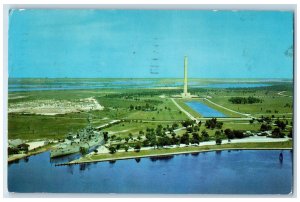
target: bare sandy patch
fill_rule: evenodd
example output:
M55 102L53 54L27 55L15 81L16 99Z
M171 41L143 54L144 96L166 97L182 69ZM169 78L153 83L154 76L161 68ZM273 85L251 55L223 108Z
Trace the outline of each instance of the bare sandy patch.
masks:
M46 100L39 100L24 102L15 103L9 104L8 109L8 113L28 113L32 114L49 115L64 114L69 113L87 111L98 110L102 110L105 108L99 104L97 100L93 97L89 97L91 98L87 98L76 100L71 101L67 100L56 100L52 99Z
M19 99L29 97L27 96L8 96L8 99L12 99L11 100L15 99Z

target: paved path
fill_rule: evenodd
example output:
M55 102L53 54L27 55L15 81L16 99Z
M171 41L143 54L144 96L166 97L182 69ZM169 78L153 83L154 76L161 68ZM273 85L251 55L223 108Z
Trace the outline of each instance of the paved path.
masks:
M284 97L293 97L291 96L283 94L284 93L287 91L280 91L282 92L278 92L277 94Z
M198 119L197 119L188 112L181 107L174 99L175 98L171 98L172 101L179 109L180 110L188 116L191 120L195 120L197 124L199 122Z
M115 123L121 122L121 120L114 120L110 121L110 122L97 127L96 128L96 129L100 129L108 126Z
M238 114L252 118L256 118L250 115L252 114L247 114L232 110L216 103L211 101L212 100L210 100L206 98L203 99L211 103L212 104L213 104L221 108L225 109L234 113Z

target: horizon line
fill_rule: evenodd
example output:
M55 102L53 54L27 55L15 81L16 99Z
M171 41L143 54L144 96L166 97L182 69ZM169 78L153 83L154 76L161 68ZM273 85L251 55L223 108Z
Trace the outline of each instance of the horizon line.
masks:
M182 77L155 77L157 78L149 77L6 77L9 79L185 79ZM281 79L293 80L295 78L279 77L272 78L270 77L266 78L266 77L249 78L243 77L234 77L230 78L222 77L190 77L187 79L278 79L276 80Z

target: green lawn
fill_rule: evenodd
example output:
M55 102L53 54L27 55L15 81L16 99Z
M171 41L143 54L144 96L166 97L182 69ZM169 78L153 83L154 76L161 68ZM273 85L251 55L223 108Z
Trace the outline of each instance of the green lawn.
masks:
M228 101L229 97L215 97L210 100L212 101L227 108L243 113L249 113L255 115L255 114L266 113L267 110L271 110L271 113L268 114L272 115L272 114L276 115L275 110L277 110L279 114L280 113L292 113L293 109L290 107L285 107L286 103L292 105L292 98L286 97L264 97L262 103L248 104L233 104Z

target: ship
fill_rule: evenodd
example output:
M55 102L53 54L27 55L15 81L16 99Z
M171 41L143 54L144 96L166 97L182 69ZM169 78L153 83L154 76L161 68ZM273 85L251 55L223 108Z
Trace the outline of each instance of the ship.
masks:
M82 129L76 133L75 134L71 133L70 133L64 141L56 146L55 148L50 151L50 158L54 158L68 155L81 152L81 150L83 150L88 151L97 146L103 145L105 143L103 134L102 133L98 131L90 125L86 126L88 127Z

